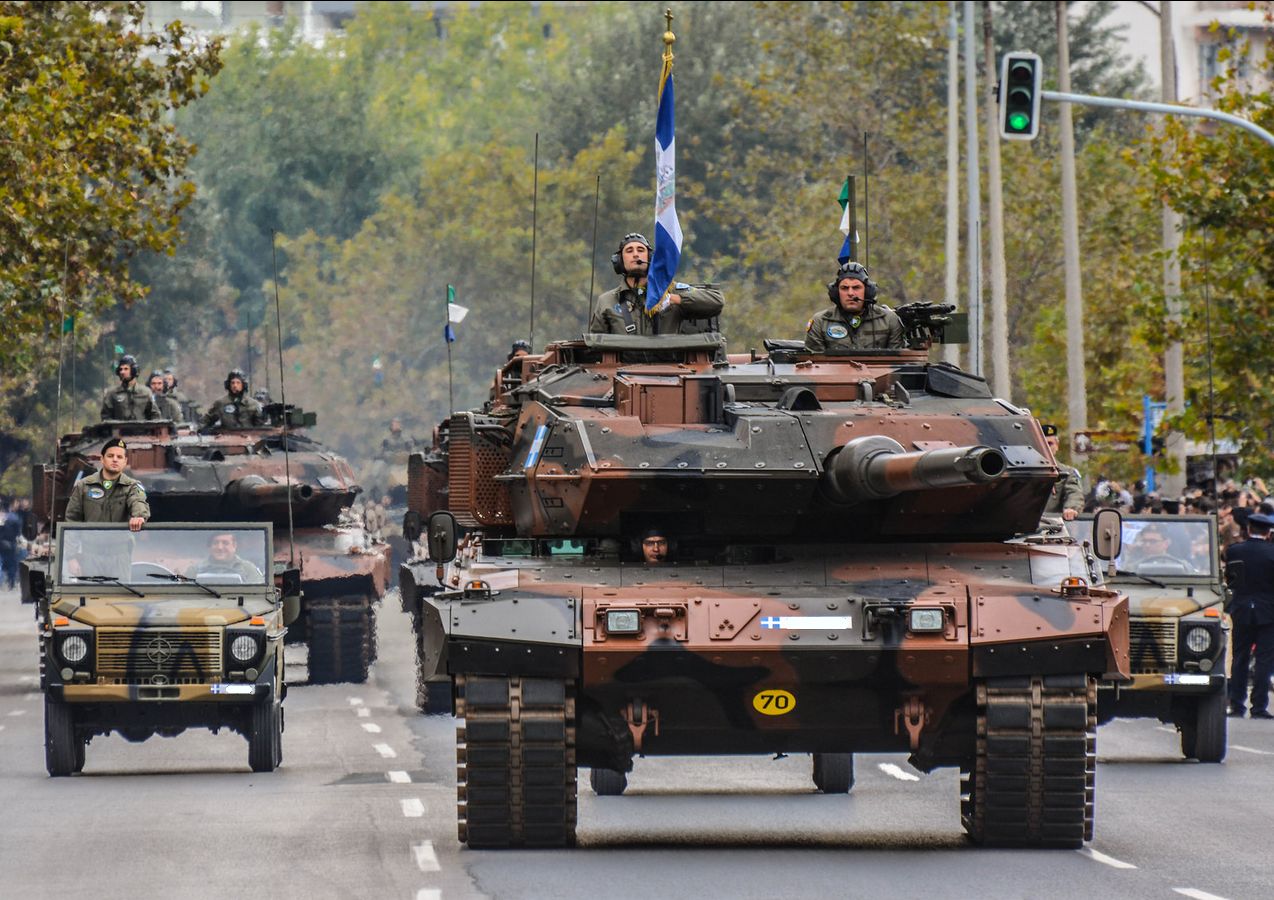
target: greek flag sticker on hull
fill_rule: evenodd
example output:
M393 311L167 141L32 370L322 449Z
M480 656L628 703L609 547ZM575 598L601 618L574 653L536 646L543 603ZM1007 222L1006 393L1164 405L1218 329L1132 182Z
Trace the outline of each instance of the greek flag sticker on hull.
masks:
M852 628L852 621L850 616L765 616L760 621L761 627L765 629L782 630L844 630Z

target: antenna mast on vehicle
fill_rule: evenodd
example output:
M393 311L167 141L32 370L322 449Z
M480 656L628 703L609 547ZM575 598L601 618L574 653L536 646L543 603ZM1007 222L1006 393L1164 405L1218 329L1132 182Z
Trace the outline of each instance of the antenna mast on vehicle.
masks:
M281 318L278 283L276 231L271 229L271 240L274 295L276 311L276 327L277 351L280 374L280 402L282 410L283 445L285 464L285 479L287 490L289 548L289 566L295 565L294 530L292 488L290 469L289 413L286 401L281 334Z

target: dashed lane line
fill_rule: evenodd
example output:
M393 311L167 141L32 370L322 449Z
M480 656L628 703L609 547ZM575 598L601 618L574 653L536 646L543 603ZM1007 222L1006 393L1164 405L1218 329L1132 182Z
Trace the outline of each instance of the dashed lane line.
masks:
M404 817L415 818L422 817L424 813L424 804L419 798L401 799L400 802Z
M14 717L24 715L27 711L23 709L15 709L6 714L10 717Z
M396 758L397 754L393 748L387 744L380 743L373 745L375 750L384 758Z
M412 783L412 780L408 772L399 770L391 770L386 773L388 780L392 783Z
M415 900L441 900L442 894L440 889L431 889L422 889L418 890L415 896Z
M908 772L897 765L892 763L880 763L877 767L887 774L901 781L920 781L919 776Z
M1228 749L1262 755L1274 755L1274 752L1262 750L1241 745L1228 744Z
M362 698L356 697L348 697L348 703L352 706L361 706L364 702Z
M441 868L431 841L427 840L412 846L413 855L420 871L426 873L438 872Z
M358 717L369 717L371 713L370 709L365 706L361 706L356 708L356 712Z
M361 728L370 733L380 733L382 729L380 726L374 723L363 723Z
M1137 869L1136 865L1119 860L1098 851L1088 846L1077 851L1081 855L1086 856L1098 862L1116 869Z
M1225 900L1225 898L1197 889L1176 887L1172 889L1177 893L1187 897L1193 898L1193 900Z

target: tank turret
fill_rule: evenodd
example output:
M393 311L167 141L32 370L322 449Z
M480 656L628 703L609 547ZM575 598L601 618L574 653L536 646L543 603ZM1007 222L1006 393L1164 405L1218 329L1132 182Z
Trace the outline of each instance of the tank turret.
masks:
M1127 597L1104 587L1099 560L1113 555L1109 546L1084 547L1066 536L1032 538L1060 470L1034 417L992 394L983 378L929 360L924 338L945 325L948 308L926 305L906 321L916 348L810 355L799 343L767 342L766 353L728 354L718 335L648 337L589 335L510 362L499 371L487 406L447 417L429 450L410 458L408 531L426 537L432 555L404 565L399 584L418 631L418 672L428 708L445 691L466 723L458 729L460 838L473 846L567 846L574 840L576 764L588 766L596 794L622 794L634 759L646 755L809 752L814 786L829 794L852 789L854 753L907 751L917 769L960 768L962 822L974 841L991 844L1076 847L1092 837L1097 682L1129 676ZM527 744L527 721L536 722L537 739Z

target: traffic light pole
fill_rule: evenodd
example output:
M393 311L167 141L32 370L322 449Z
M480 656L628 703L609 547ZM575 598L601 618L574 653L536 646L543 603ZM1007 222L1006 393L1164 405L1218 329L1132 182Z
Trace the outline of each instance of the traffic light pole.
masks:
M1057 102L1066 102L1092 106L1212 119L1235 125L1257 136L1274 147L1274 134L1249 121L1238 116L1211 109L1086 95L1052 91L1041 91L1042 99Z

